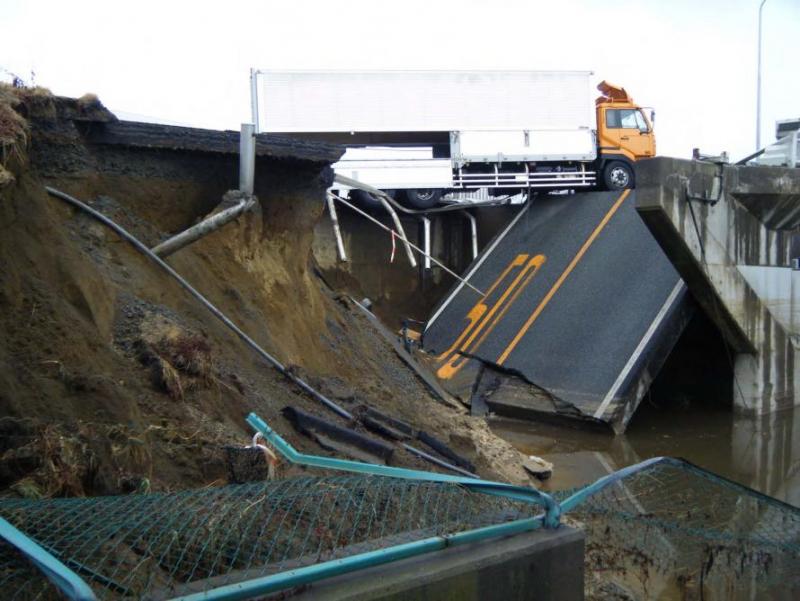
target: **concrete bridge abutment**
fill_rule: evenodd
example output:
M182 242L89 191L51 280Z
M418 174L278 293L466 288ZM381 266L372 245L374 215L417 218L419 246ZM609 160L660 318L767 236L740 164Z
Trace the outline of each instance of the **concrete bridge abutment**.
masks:
M636 169L637 190L636 207L645 222L686 283L697 302L722 333L727 342L734 375L734 407L743 412L762 415L800 404L800 270L791 269L800 233L800 169L737 166L659 157L639 163Z

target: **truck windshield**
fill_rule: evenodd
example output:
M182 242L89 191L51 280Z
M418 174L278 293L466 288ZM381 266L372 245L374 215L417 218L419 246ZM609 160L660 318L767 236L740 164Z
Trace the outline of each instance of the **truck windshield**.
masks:
M641 112L636 109L608 109L606 112L606 127L610 129L622 128L623 129L637 129L642 132L648 132L649 128L645 119Z

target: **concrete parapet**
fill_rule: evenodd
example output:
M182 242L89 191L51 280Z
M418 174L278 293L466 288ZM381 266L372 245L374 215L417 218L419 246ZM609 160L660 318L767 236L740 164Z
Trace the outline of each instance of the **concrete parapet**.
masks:
M758 414L767 413L797 404L800 387L800 330L800 271L791 270L792 241L798 234L800 223L800 172L796 169L730 166L667 158L656 158L637 164L637 209L705 312L717 325L730 345L735 379L734 402L737 409Z
M298 600L331 601L401 600L508 601L528 599L569 601L584 599L584 532L562 526L555 530L541 530L460 546L367 569L319 582L294 598Z
M797 230L800 226L800 169L790 169L779 167L725 167L728 175L727 188L732 196L737 200L771 230Z

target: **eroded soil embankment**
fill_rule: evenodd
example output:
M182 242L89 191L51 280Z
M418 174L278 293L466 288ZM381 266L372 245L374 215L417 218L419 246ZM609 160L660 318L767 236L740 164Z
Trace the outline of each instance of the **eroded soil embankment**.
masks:
M266 364L174 282L106 228L45 194L46 183L87 201L150 245L205 214L235 182L235 162L230 155L102 148L84 142L75 126L55 110L27 116L32 126L24 155L7 164L14 178L0 189L0 483L3 494L33 496L100 494L200 486L225 480L224 444L246 444L250 433L243 420L249 411L257 411L301 450L318 453L322 450L292 430L279 411L288 404L337 420ZM521 481L518 453L490 433L484 424L437 403L364 317L316 276L311 251L313 229L323 210L324 165L308 161L261 159L257 172L272 185L256 191L261 201L256 211L168 259L171 265L261 345L348 409L367 403L434 433L475 462L482 475ZM431 468L399 449L391 463Z

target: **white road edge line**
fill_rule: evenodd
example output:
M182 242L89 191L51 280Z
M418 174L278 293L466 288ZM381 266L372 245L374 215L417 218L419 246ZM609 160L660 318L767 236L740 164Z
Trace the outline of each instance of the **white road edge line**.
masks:
M631 356L609 391L595 413L593 418L600 419L629 374L638 359L661 323L680 292L685 286L684 281L680 278L678 282L675 286Z
M460 282L456 288L427 322L424 331L429 329L457 294L458 295L465 284L480 267L503 239L512 229L523 214L527 212L532 200L528 200L520 211L510 223L484 252L473 267L464 277L464 281Z

